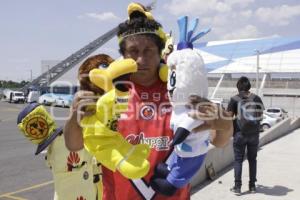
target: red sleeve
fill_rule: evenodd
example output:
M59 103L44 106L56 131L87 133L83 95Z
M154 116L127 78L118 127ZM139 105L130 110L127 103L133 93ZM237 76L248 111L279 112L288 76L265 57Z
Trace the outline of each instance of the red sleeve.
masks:
M116 200L115 193L114 188L115 190L115 185L114 181L113 172L103 166L102 165L102 170L103 176L102 174L103 191L103 195L102 199L105 200Z

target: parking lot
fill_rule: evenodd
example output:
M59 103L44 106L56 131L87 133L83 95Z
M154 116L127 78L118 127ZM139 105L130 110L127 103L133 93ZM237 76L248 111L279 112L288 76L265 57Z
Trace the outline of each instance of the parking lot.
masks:
M26 104L11 104L7 102L0 102L0 129L1 127L0 136L0 161L1 165L0 170L0 200L7 200L11 199L24 200L30 200L53 199L53 184L51 172L45 164L44 159L45 154L43 153L37 156L33 155L37 146L28 141L19 131L16 124L17 116L20 111ZM59 125L63 124L68 115L68 108L50 107L46 107L56 118Z

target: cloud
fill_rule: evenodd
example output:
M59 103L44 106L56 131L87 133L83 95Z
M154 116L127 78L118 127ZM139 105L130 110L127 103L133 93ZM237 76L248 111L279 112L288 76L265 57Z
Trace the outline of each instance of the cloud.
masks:
M244 11L239 11L232 13L228 13L218 14L200 18L200 26L203 27L211 27L213 31L209 34L213 34L217 39L236 39L245 38L248 36L253 37L261 35L256 26L250 24L256 24L252 22L251 22L253 14L253 10L242 10Z
M245 18L249 18L253 15L253 11L251 10L244 10L240 12L240 15Z
M225 35L221 38L226 40L233 39L239 39L254 38L258 37L259 33L258 29L253 25L248 25L239 29L237 29Z
M85 18L91 18L95 19L99 21L104 21L117 20L120 18L118 17L113 13L111 12L106 12L102 13L86 13L77 17L80 19Z
M223 15L216 15L212 17L202 18L200 19L201 25L202 23L205 24L203 25L216 27L221 26L226 26L228 23L228 18Z
M249 6L250 4L255 2L255 0L208 0L210 1L204 0L172 0L172 1L164 6L164 8L168 10L171 14L176 15L184 14L189 13L197 13L197 15L202 16L206 14L211 13L216 14L221 13L236 12L235 8L233 7L245 8Z
M282 6L277 6L272 8L268 7L265 7L259 8L256 10L255 15L261 22L267 23L271 26L285 26L289 24L292 19L298 16L300 16L300 5L294 6L284 5L280 5Z
M235 7L233 6L238 7L245 8L249 6L251 4L255 2L255 0L226 0L223 2L231 6L231 7Z
M165 4L164 8L168 10L171 14L175 15L179 15L189 13L198 13L196 14L202 16L205 14L217 11L218 12L227 12L231 11L231 7L227 4L222 1L214 0L207 1L205 0L183 0L185 1L179 0L172 0L169 4Z
M238 39L250 37L264 37L269 36L277 32L278 33L293 32L285 29L296 29L293 27L287 26L299 19L300 13L300 3L294 5L286 3L282 5L280 2L274 1L268 3L263 3L257 0L208 0L210 1L202 0L171 0L168 4L165 3L163 7L169 15L172 16L172 20L181 15L188 15L192 18L195 17L199 17L200 22L199 27L211 27L213 31L207 36L212 39ZM173 30L177 30L176 28L173 27Z
M248 31L251 31L249 35L254 36L258 34L257 28L248 24L254 24L251 22L253 14L252 8L248 6L256 1L254 0L212 0L208 1L204 0L173 0L168 4L163 7L171 14L176 16L184 14L195 15L200 18L200 27L211 27L213 31L209 34L214 36L219 39L226 37L231 39L235 38L236 39L241 37L237 34L227 34L230 32L235 32L237 29L237 32L242 34L242 37L246 37L247 34L240 28L246 26Z
M226 4L223 2L217 2L213 5L211 6L214 6L210 8L215 8L211 10L215 10L214 9L217 11L223 13L223 12L227 12L231 11L231 7L227 4Z

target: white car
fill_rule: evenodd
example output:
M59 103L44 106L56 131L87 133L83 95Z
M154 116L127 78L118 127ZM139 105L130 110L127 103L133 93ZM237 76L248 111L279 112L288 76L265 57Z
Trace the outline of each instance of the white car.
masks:
M268 129L274 125L282 119L272 117L268 114L265 114L264 112L263 117L263 118L261 122L260 123L260 130L263 131L267 130Z
M61 95L56 99L55 106L65 107L69 107L71 106L73 101L74 95Z
M282 108L276 107L270 107L272 108L267 108L264 112L264 113L269 115L271 117L282 120L283 119L285 119L287 117L287 113L289 113Z
M57 96L55 94L51 93L46 93L42 95L38 98L38 103L45 105L51 105L56 104L56 102Z
M72 103L74 95L66 94L65 94L47 93L40 96L38 101L40 104L49 105L65 107L70 107Z

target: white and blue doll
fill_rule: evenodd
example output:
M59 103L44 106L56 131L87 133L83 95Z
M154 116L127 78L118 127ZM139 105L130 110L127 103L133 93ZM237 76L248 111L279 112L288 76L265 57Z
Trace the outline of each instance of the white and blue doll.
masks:
M169 68L168 75L168 88L170 100L173 108L171 119L171 127L175 134L171 145L174 145L174 151L169 160L168 164L162 163L157 166L150 183L153 189L158 192L165 195L170 196L174 194L176 190L185 186L189 183L191 179L201 167L208 149L210 134L208 130L199 132L194 132L193 129L201 125L204 121L200 120L196 120L188 116L190 109L185 106L188 104L190 95L197 95L206 99L208 92L208 82L203 60L198 50L193 49L193 42L208 33L211 29L206 29L195 35L194 34L198 24L198 19L191 21L188 28L188 17L185 16L178 19L178 23L180 32L180 40L177 46L177 50L172 52L167 59L167 64Z

